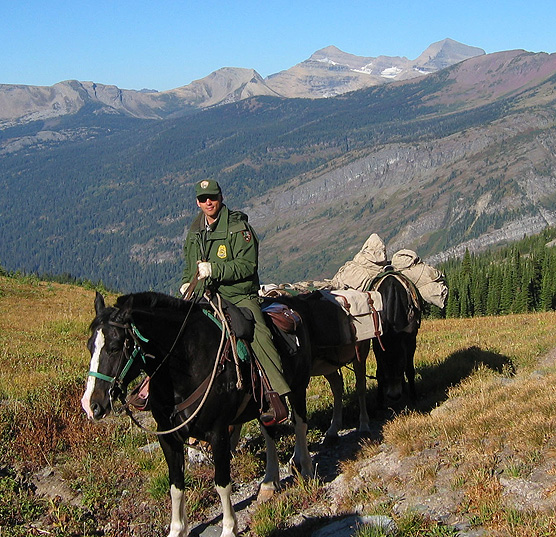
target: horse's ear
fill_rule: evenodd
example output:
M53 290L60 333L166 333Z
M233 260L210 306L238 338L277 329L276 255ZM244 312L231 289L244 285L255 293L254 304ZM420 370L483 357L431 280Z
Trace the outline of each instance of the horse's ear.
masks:
M96 314L99 315L101 311L105 310L105 303L102 294L97 291L96 294L94 303Z
M129 295L120 307L121 312L127 312L132 310L133 304L133 295Z
M128 321L131 315L133 304L133 296L130 296L126 298L124 303L120 305L118 303L118 312L114 320L123 324Z

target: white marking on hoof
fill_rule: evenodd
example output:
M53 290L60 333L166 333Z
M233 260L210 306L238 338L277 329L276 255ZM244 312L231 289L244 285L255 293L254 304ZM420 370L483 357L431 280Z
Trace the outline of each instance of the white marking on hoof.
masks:
M183 491L172 485L170 489L172 511L169 537L187 537L189 532L188 523L188 517L186 507L186 500L184 491Z
M226 487L215 486L218 494L219 494L221 500L223 517L222 522L223 529L222 530L221 537L236 537L238 534L238 527L236 515L231 500L231 492L232 486L230 482Z

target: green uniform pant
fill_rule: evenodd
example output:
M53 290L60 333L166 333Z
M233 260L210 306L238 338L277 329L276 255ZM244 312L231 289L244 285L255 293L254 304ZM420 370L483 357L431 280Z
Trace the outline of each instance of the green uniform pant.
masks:
M256 297L251 298L247 297L234 304L235 306L248 308L253 313L255 322L254 333L254 339L251 345L254 352L266 374L272 387L279 395L283 395L291 391L283 376L283 372L281 359L272 340L271 332L266 323L258 301Z

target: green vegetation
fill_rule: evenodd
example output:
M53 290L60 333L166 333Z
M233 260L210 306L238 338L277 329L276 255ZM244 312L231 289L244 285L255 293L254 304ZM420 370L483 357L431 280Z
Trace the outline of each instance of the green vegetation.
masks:
M547 228L540 234L526 238L509 246L479 254L471 254L468 250L462 259L450 261L439 267L446 274L450 291L446 308L446 317L466 317L538 311L547 311L556 309L556 250L550 242L556 237L556 228Z
M399 537L430 537L456 535L452 527L428 514L410 509L414 492L462 498L453 508L456 516L474 526L486 528L487 533L524 537L553 534L556 529L554 513L530 506L520 507L510 504L503 493L504 480L528 480L537 475L555 474L554 443L556 436L556 362L539 359L556 346L555 311L468 318L424 319L419 335L415 361L419 399L412 409L385 417L372 406L376 392L376 382L369 381L369 406L381 435L362 442L354 458L336 461L349 486L341 495L330 498L328 486L319 479L304 481L295 475L269 503L249 506L247 537L286 535L300 537L327 521L327 517L354 513L386 515L395 521ZM119 534L149 537L166 533L169 513L166 468L160 450L152 447L153 439L118 414L98 424L88 423L80 405L89 358L85 344L93 314L94 289L5 274L0 276L0 487L0 534L16 537L37 533L66 537L98 535L118 527ZM207 520L218 500L212 484L211 463L191 466L186 477L192 525ZM238 483L259 479L263 473L264 445L255 425L249 423L233 461L233 479ZM331 419L331 394L324 378L313 378L308 390L309 440L313 450L329 450L319 442ZM69 487L64 496L49 496L30 487L31 476L38 472L44 481L51 472ZM354 428L357 414L353 373L346 369L345 426ZM280 428L278 450L283 465L293 451L293 432L286 426ZM391 456L394 461L387 472L369 470L369 464ZM381 535L376 528L360 527L360 536ZM395 504L401 496L409 509L401 514ZM316 511L320 514L299 523L299 515ZM376 375L374 360L369 359L368 375ZM545 489L543 497L549 499L554 489Z

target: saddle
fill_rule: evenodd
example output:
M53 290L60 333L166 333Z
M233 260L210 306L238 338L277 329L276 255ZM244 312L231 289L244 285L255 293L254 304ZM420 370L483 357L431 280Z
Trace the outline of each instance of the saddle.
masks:
M229 352L233 345L236 345L236 356L240 356L239 347L243 345L246 351L245 360L249 360L251 364L251 382L253 395L260 390L259 397L255 396L261 403L261 421L266 427L283 422L288 417L288 411L277 392L273 390L265 371L250 347L249 343L253 341L255 323L252 312L247 308L238 307L222 298L221 307L229 326L230 332L225 348L224 353ZM295 355L298 351L299 342L296 335L296 331L301 322L301 316L283 303L273 302L261 308L272 334L273 340L278 351L282 356L286 353L291 356ZM263 396L267 399L272 411L262 412ZM239 383L240 371L238 367L237 371Z
M297 351L297 340L295 334L302 321L300 315L295 311L286 305L278 302L265 302L261 309L269 323L274 338L281 338L287 345L289 354L295 354ZM222 298L222 309L229 322L230 328L237 340L242 340L249 343L253 342L254 330L254 318L252 313L248 308L238 307L226 300Z

